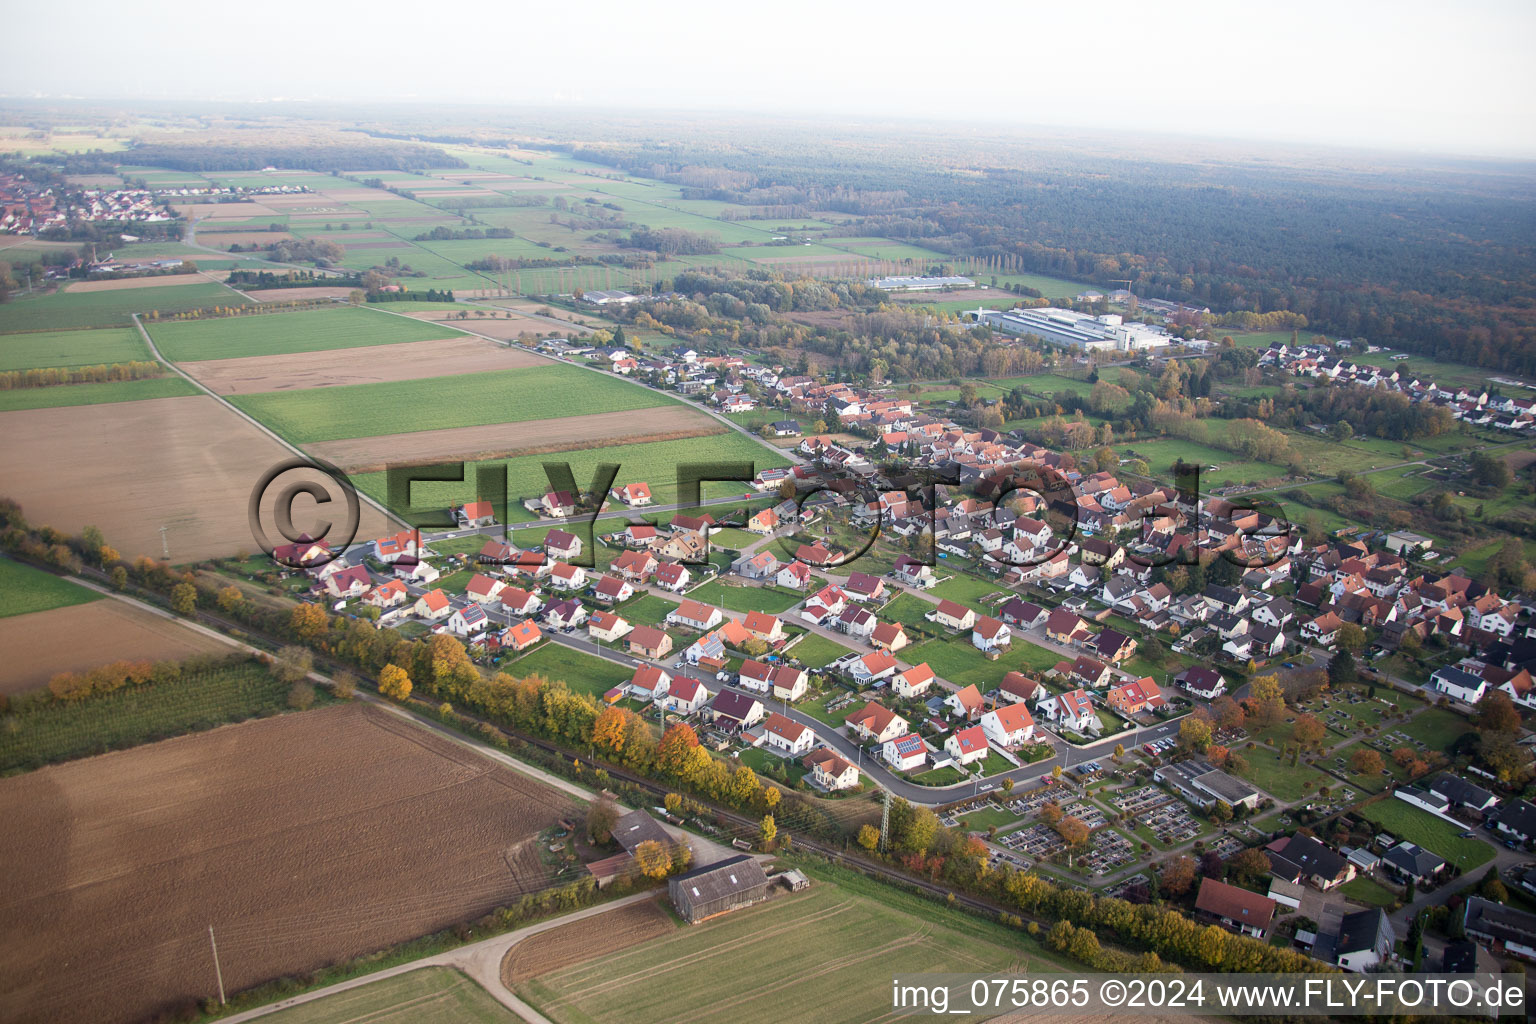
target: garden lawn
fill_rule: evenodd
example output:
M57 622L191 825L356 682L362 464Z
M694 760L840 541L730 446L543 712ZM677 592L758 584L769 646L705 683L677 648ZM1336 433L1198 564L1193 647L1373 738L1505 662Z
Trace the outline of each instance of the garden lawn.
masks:
M1467 718L1451 711L1439 708L1427 708L1406 723L1392 726L1392 731L1399 731L1423 742L1432 750L1444 752L1463 734L1473 730Z
M0 556L0 618L86 603L101 599L103 595L45 571Z
M1249 769L1243 776L1259 788L1282 801L1294 802L1316 793L1319 786L1338 785L1336 781L1308 765L1304 759L1299 760L1296 767L1291 767L1288 755L1283 758L1275 752L1260 746L1249 751L1245 746L1238 752L1249 762Z
M902 659L913 664L926 661L938 676L958 685L976 684L983 693L993 688L1007 672L1017 670L1033 676L1054 666L1063 657L1053 652L1036 646L1022 639L1015 639L1008 652L995 661L989 661L970 642L969 633L958 636L931 640L906 648L899 652Z
M383 314L364 308L344 306L338 308L267 313L176 322L145 323L162 355L173 361L194 361L351 348L457 337L462 333L450 326Z
M688 592L686 596L690 599L717 606L732 612L765 612L777 615L790 608L801 600L800 595L770 587L750 586L732 586L715 579Z
M74 384L0 391L0 412L114 403L200 395L199 391L182 377L168 375L164 377L125 381Z
M822 668L831 662L852 652L850 648L845 647L838 643L819 634L809 633L787 651L786 656L794 658L810 668Z
M662 626L667 616L679 606L676 602L652 594L646 593L620 606L616 610L619 615L634 625Z
M984 614L989 608L983 604L983 599L1006 590L998 581L984 579L958 572L952 572L950 578L936 584L929 592L940 598L951 600L975 609ZM944 568L941 561L939 569L934 570L936 574L942 574Z
M1494 858L1494 848L1488 841L1476 837L1464 839L1459 836L1462 829L1392 796L1363 807L1360 813L1401 840L1411 841L1439 855L1465 872L1481 865Z
M989 804L980 809L964 812L958 819L962 827L971 830L984 831L995 826L1000 830L1020 820L1017 813Z
M131 328L42 332L0 336L0 371L50 367L74 367L151 360L151 354L136 330Z
M501 671L520 678L536 674L555 681L564 681L573 692L599 696L612 687L628 682L635 673L632 668L552 642L548 640L526 655L501 665Z
M1397 896L1383 885L1372 878L1365 876L1360 876L1340 887L1341 893L1348 898L1374 907L1388 907L1397 902Z

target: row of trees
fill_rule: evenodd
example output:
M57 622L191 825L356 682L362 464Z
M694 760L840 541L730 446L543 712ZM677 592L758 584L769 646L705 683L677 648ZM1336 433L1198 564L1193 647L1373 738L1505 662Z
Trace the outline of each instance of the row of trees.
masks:
M68 367L36 368L21 370L0 371L0 391L14 390L72 384L137 380L158 377L164 374L164 367L156 361L135 361L121 363Z

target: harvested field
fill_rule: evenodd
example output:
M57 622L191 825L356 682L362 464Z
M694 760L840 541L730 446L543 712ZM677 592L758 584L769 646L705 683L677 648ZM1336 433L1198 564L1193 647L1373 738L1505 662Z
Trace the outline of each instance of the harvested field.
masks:
M204 394L95 406L46 408L0 413L0 435L8 440L0 449L0 478L6 481L7 494L21 503L30 519L74 534L87 525L98 525L112 545L130 560L140 554L161 555L161 525L165 525L172 562L181 563L256 549L246 513L251 490L268 468L291 457L289 452L261 431ZM296 503L294 514L296 527L339 515L330 507L319 511L306 499ZM361 506L360 537L376 536L385 529L385 517L364 502ZM264 510L266 530L273 532L269 501ZM285 484L298 474L284 474Z
M486 460L518 455L598 448L614 445L674 440L724 433L719 423L693 410L677 407L663 407L630 412L615 412L530 421L422 431L306 444L305 449L349 472L376 472L391 464L423 464L443 460Z
M399 248L406 249L414 248L411 244L402 240L395 241L382 241L348 242L344 246L348 251L355 250L391 249Z
M474 917L547 883L534 843L537 833L574 809L570 799L366 704L348 704L256 721L44 769L0 782L0 810L9 824L0 841L12 882L0 898L0 953L9 967L0 980L0 1017L8 1021L130 1021L216 993L208 955L208 923L215 925L226 988L237 991L272 978L364 953Z
M274 210L263 203L250 202L238 203L175 203L172 208L182 217L197 220L207 217L222 217L226 219L237 216L247 218L274 215Z
M256 356L184 363L181 368L220 395L325 387L446 376L545 364L549 361L519 349L509 349L474 337L458 336L446 339L357 348L323 350L289 355Z
M674 917L661 906L659 899L632 904L620 909L551 929L523 940L509 950L502 964L502 980L509 988L540 975L602 957L666 934L677 926Z
M293 300L306 300L328 298L348 298L354 289L342 287L313 286L315 287L304 287L245 290L245 294L259 302L277 302Z
M205 283L207 279L200 274L193 273L132 278L94 280L82 281L71 283L66 290L72 294L128 290Z
M185 626L117 600L98 600L87 605L54 609L0 619L0 648L8 653L0 667L0 693L14 693L45 686L53 675L66 671L82 672L117 660L179 660L194 654L229 651L229 646Z
M287 232L271 232L262 230L213 232L205 231L197 235L198 244L213 248L226 249L233 245L245 246L258 242L264 247L278 242L291 240L295 237Z
M458 971L441 967L425 967L281 1010L266 1018L266 1024L433 1024L521 1024L521 1018L503 1006L473 981Z

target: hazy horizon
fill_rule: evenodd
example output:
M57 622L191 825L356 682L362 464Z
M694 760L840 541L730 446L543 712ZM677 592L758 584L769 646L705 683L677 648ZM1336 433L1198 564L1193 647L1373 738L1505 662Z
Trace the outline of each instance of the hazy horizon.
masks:
M1454 10L1423 2L1339 5L1307 0L1278 14L1200 1L1157 10L1116 1L1095 8L1091 17L1064 9L984 5L941 19L922 7L817 7L800 0L762 12L728 12L684 2L658 17L611 5L588 6L578 19L544 8L520 11L469 2L425 20L419 7L371 7L367 19L341 21L285 1L235 10L152 3L134 8L82 0L76 25L111 25L110 31L72 33L68 61L44 46L14 52L0 75L0 91L14 98L226 102L431 103L753 113L923 120L953 118L974 124L1140 132L1473 156L1536 156L1535 72L1522 47L1536 25L1536 5L1490 0ZM45 39L59 27L56 17L33 5L10 12L14 39Z

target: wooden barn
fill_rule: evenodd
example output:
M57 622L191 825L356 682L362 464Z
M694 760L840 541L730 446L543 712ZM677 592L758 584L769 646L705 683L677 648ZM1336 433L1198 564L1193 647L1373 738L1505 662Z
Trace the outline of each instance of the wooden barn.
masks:
M699 923L709 918L754 904L767 899L770 882L757 861L751 855L739 855L669 878L669 895L679 914L690 923Z

